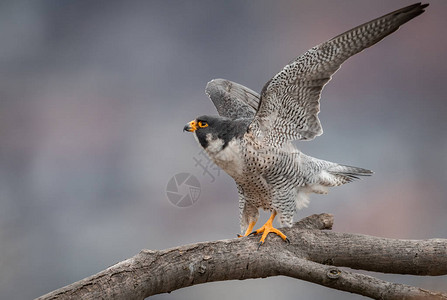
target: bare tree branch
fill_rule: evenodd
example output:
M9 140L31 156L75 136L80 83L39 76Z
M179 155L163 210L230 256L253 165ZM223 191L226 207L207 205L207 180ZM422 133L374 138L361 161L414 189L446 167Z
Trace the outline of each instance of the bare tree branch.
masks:
M148 296L172 291L181 288L207 282L265 277L283 275L316 283L321 285L378 299L418 299L422 298L447 299L447 293L433 292L406 285L387 282L373 277L340 269L336 267L344 267L389 273L425 275L440 275L447 274L447 239L419 240L406 240L388 239L356 234L339 233L321 230L333 228L333 215L321 214L308 217L298 222L291 228L281 229L293 243L286 245L280 238L272 235L258 251L258 237L253 237L198 243L159 251L143 250L138 255L117 264L97 274L47 294L37 299L95 299L99 298L114 299L143 299Z

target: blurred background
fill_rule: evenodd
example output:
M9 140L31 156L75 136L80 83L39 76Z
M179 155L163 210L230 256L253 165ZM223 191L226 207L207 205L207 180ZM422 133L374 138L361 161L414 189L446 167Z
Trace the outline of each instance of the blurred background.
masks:
M408 1L153 1L0 1L0 243L0 298L5 299L30 299L98 272L145 249L160 249L202 241L232 238L239 232L237 188L228 175L211 168L207 174L195 160L203 159L193 135L182 132L183 126L198 115L215 113L215 109L204 93L205 83L214 78L227 78L257 91L290 60L313 46L360 24L412 3ZM447 35L447 1L432 0L427 11L378 44L347 61L322 93L321 118L325 134L310 142L296 142L303 152L319 158L375 170L374 177L333 189L328 195L312 195L309 207L299 212L295 220L314 213L329 212L335 215L334 230L403 239L447 238L447 101ZM158 299L236 299L249 296L258 299L289 299L299 294L302 299L363 299L357 296L286 277L211 283L152 297ZM201 193L195 204L181 209L167 201L166 186L172 177L182 171L194 175L200 183ZM447 276L425 277L372 274L386 280L447 291Z

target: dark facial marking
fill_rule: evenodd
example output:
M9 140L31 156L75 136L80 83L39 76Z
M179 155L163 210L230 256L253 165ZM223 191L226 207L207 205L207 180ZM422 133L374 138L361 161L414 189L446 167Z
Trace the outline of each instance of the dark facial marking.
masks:
M195 133L200 143L203 148L207 148L209 143L206 139L207 134L211 134L213 139L222 139L224 143L222 149L224 149L233 138L241 138L244 134L246 132L247 128L251 121L250 119L243 119L233 120L226 118L218 116L201 116L196 119L198 123L201 122L209 125L205 127L199 128L195 131Z

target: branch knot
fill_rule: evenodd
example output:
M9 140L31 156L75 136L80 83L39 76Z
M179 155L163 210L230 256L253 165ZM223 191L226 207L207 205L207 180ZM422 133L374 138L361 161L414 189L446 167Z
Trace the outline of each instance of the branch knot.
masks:
M340 277L341 271L339 269L335 268L330 268L332 269L329 269L327 273L326 272L327 277L334 280L334 279L338 279Z

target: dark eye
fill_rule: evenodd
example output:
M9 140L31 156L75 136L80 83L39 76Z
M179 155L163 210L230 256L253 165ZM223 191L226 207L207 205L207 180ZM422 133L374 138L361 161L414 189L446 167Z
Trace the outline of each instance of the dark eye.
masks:
M199 121L198 124L200 128L203 128L208 127L208 123L204 121Z

